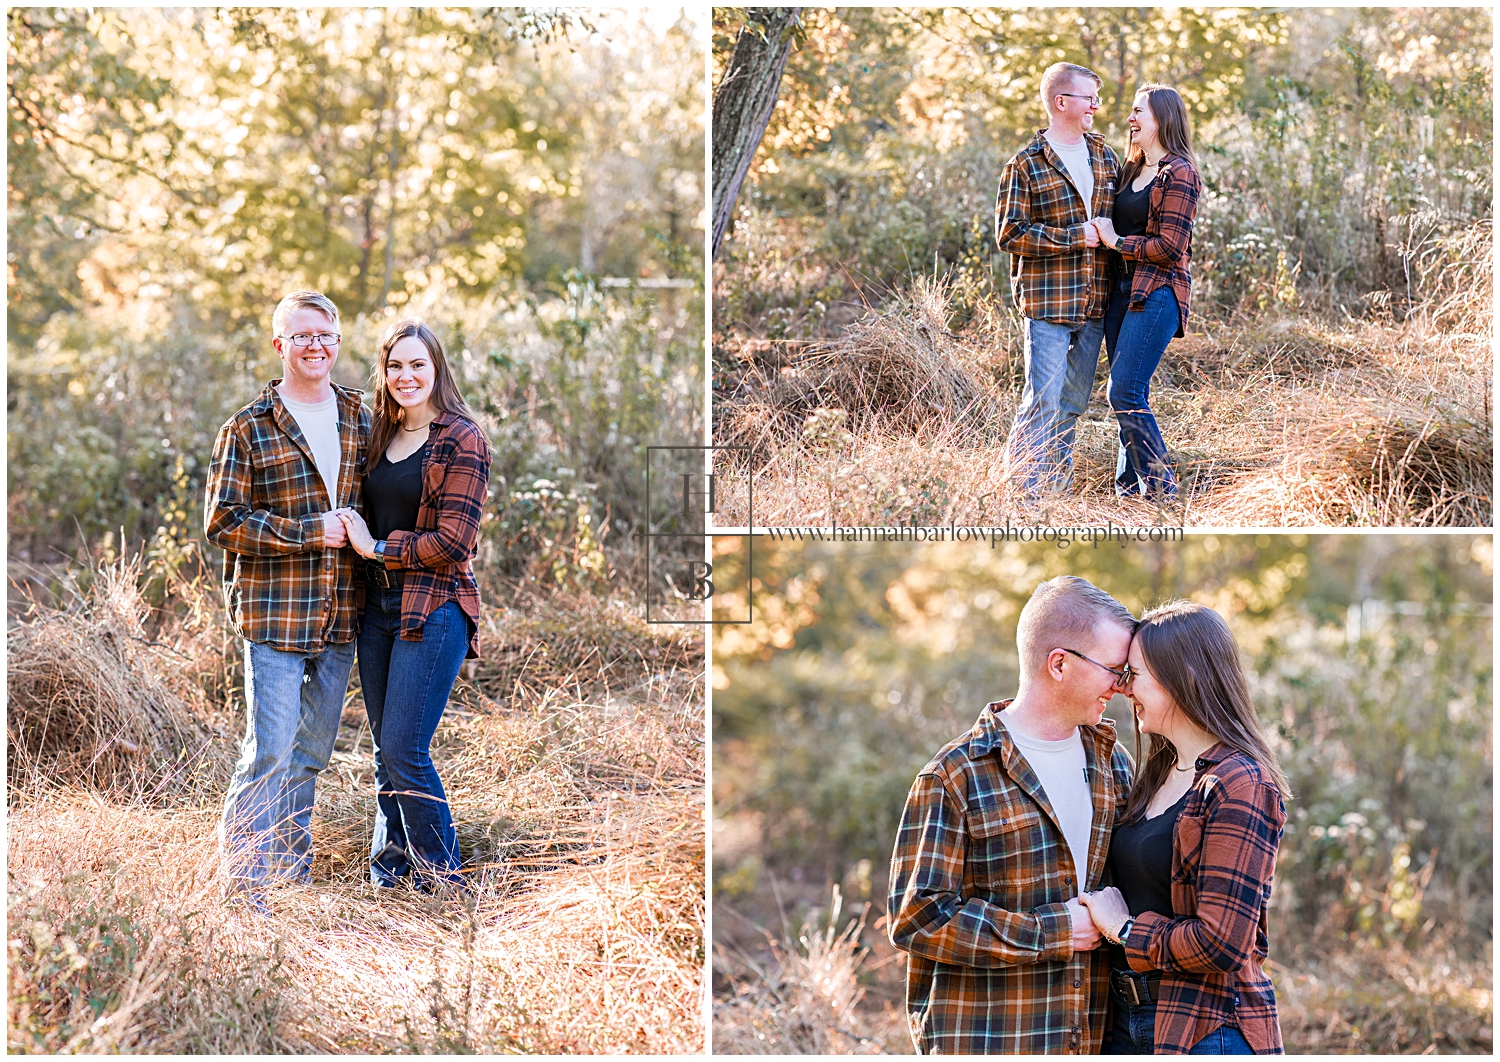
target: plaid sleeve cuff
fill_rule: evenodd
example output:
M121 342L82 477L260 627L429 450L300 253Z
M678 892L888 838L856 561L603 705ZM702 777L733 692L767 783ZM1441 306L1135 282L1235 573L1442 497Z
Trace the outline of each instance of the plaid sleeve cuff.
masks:
M1158 912L1146 911L1135 917L1130 936L1123 942L1126 958L1132 970L1141 973L1151 972L1157 969L1149 957L1152 941L1163 933L1171 920Z
M394 530L389 533L386 540L386 545L383 555L384 564L387 569L399 569L407 567L403 560L404 548L408 542L414 540L416 536L415 532L403 530Z
M1042 947L1037 957L1037 961L1067 961L1074 955L1072 940L1072 919L1065 904L1048 904L1035 909L1033 913L1039 918L1041 931Z
M305 548L310 550L324 548L324 532L323 513L311 513L300 518L299 522L301 527L302 541Z

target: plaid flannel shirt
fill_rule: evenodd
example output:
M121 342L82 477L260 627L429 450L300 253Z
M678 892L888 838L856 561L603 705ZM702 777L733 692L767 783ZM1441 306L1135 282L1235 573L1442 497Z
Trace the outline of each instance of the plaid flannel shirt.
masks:
M1190 262L1192 229L1202 188L1201 178L1190 162L1183 157L1169 154L1164 156L1150 190L1145 234L1120 237L1115 250L1120 259L1134 263L1129 310L1143 310L1148 295L1165 286L1172 287L1179 309L1179 326L1175 336L1185 336L1191 296Z
M1084 226L1091 217L1111 214L1120 165L1117 156L1098 134L1084 133L1094 180L1091 209L1086 209L1081 193L1072 182L1061 159L1039 130L1032 142L1011 158L1002 171L996 205L996 247L1010 255L1011 290L1020 312L1029 318L1073 325L1105 316L1109 298L1109 251L1102 245L1086 248Z
M422 465L422 484L416 531L393 531L388 537L384 552L385 568L404 573L400 637L409 641L422 641L423 626L431 612L452 599L473 622L467 658L477 658L477 628L480 617L480 599L471 562L478 542L483 505L487 499L492 450L482 430L468 418L441 412L432 422L433 429Z
M353 640L364 586L356 574L352 548L324 549L322 514L341 506L359 506L361 499L361 468L368 443L371 420L357 390L334 385L341 452L336 499L330 499L305 436L275 389L280 379L272 381L255 401L236 412L220 429L214 447L206 487L204 532L208 541L224 550L223 583L231 625L243 639L280 649L310 652Z
M1100 886L1112 831L1131 784L1131 764L1109 721L1081 729L1094 813L1086 867L1077 868L1052 806L1033 771L997 715L1010 701L988 704L969 733L945 746L920 773L908 796L892 858L888 904L890 940L908 954L907 1016L915 1043L922 1053L1099 1053L1106 1026L1108 994L1108 954L1101 949L1075 954L1066 900Z
M1222 1025L1237 1026L1256 1053L1281 1053L1283 1049L1272 983L1262 970L1268 954L1267 914L1276 856L1286 816L1280 791L1251 758L1219 743L1197 760L1194 782L1175 826L1171 880L1173 918L1149 911L1137 917L1125 946L1127 961L1138 972L1161 971L1160 999L1155 1010L1155 1053L1182 1054Z

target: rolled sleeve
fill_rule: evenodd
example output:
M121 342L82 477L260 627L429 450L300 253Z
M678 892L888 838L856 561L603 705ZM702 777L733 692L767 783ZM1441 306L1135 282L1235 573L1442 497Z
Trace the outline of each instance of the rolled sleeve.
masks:
M1162 190L1160 205L1150 220L1156 221L1156 232L1121 237L1116 248L1126 260L1143 261L1166 267L1176 267L1189 256L1192 231L1201 190L1201 180L1196 172L1184 162L1173 163L1171 173Z

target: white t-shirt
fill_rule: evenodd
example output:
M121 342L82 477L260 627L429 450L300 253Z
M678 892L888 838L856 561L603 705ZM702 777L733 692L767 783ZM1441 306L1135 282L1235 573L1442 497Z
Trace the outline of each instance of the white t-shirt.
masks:
M1041 739L1023 732L1002 711L1001 719L1006 722L1010 735L1038 778L1057 816L1065 838L1073 855L1078 877L1075 894L1084 888L1087 874L1089 847L1094 809L1086 774L1086 760L1081 736L1076 727L1070 737L1059 741Z
M341 447L338 432L337 399L333 393L322 403L310 405L290 399L279 387L278 392L311 448L315 463L327 489L331 509L337 505L338 493L338 480L341 462Z
M1044 134L1045 138L1062 160L1073 183L1083 197L1087 217L1092 219L1092 195L1094 188L1094 181L1086 139L1074 145L1066 145L1061 143L1050 134Z

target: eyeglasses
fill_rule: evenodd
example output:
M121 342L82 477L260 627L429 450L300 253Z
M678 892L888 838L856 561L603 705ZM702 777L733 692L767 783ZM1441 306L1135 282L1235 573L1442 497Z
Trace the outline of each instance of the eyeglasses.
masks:
M1094 660L1078 651L1062 647L1063 651L1086 661L1109 672L1116 677L1119 685L1124 686L1130 683L1136 673L1128 663L1118 669Z
M328 332L315 334L298 333L288 337L281 337L289 340L296 348L306 348L315 342L320 345L326 347L337 345L341 340L341 334Z
M1096 107L1102 105L1102 99L1097 95L1086 96L1072 93L1057 93L1057 95L1067 96L1086 100L1092 103Z

